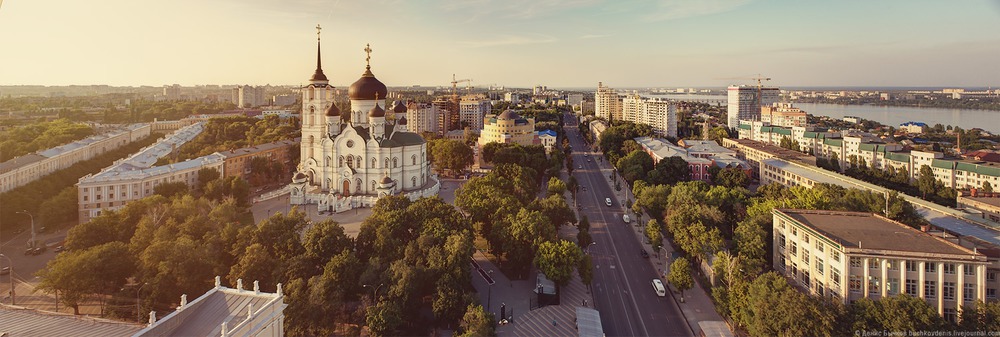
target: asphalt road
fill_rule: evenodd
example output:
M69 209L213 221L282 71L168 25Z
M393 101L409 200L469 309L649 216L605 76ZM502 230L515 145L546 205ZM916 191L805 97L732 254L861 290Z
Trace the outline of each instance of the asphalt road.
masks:
M593 294L606 336L693 336L684 318L670 296L658 297L651 284L657 273L653 266L657 256L652 251L649 258L643 258L640 253L642 246L631 224L626 224L623 219L624 207L613 194L614 190L608 180L611 170L607 163L600 163L598 152L591 152L580 136L574 116L566 115L565 129L574 152L574 174L582 187L577 198L581 215L587 216L591 226L591 234L595 244L588 248L594 263ZM612 206L606 206L606 198L612 198Z

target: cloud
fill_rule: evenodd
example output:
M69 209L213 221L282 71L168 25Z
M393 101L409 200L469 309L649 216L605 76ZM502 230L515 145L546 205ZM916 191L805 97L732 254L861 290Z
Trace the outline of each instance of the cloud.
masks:
M693 17L714 14L729 11L744 5L750 2L750 0L660 0L655 10L651 13L642 16L642 18L648 21L663 21Z
M461 42L463 44L471 48L479 48L516 45L549 43L557 41L554 37L546 35L501 35L496 38Z
M613 35L611 34L587 34L579 37L579 39L591 39L609 37Z

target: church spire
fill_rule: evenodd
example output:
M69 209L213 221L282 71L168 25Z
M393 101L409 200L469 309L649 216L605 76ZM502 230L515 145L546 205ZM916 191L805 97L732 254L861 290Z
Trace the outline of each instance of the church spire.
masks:
M321 65L321 60L320 35L321 27L319 24L316 26L317 34L317 67L314 74L310 80L312 82L327 82L328 80L322 70Z

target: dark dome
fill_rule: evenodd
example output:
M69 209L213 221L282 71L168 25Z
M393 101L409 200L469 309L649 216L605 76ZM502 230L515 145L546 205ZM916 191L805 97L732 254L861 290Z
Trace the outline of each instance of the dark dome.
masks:
M407 125L407 121L405 117L405 115L398 120L397 124L402 125Z
M369 111L368 116L371 117L385 117L385 110L383 109L376 103L375 107L374 107Z
M387 87L381 82L374 77L370 70L370 67L366 67L366 71L359 80L358 80L351 85L348 90L348 95L351 100L376 100L380 97L384 99L387 95Z
M505 120L514 120L522 118L516 113L512 110L506 110L498 116L498 119Z
M340 115L340 111L338 107L337 107L335 103L331 103L330 107L327 109L326 114L327 117L331 117L338 116Z
M395 113L405 113L407 110L406 106L400 101L395 101L394 105L392 109Z
M383 184L391 184L393 182L392 179L387 176L384 176L381 181L380 183Z

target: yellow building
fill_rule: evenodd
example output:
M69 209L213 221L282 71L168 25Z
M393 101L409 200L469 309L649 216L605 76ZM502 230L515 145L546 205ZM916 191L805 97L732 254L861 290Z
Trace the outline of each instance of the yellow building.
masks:
M491 142L504 143L514 143L526 146L541 144L535 131L535 122L533 118L525 118L520 116L512 110L507 110L497 116L489 116L484 119L484 126L479 138L478 143L480 148L486 144Z

